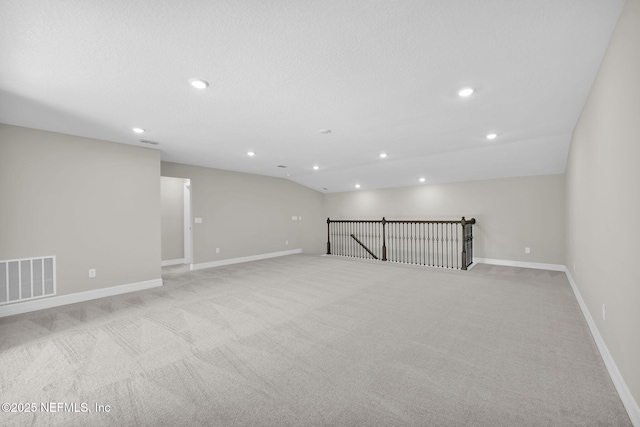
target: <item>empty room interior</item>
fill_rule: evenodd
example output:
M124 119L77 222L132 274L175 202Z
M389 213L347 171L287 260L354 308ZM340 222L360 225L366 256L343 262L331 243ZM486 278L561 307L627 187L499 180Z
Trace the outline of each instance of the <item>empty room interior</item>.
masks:
M0 9L0 425L91 425L634 426L640 427L640 234L640 0L570 0L457 2L408 0L288 1L81 1L7 0Z

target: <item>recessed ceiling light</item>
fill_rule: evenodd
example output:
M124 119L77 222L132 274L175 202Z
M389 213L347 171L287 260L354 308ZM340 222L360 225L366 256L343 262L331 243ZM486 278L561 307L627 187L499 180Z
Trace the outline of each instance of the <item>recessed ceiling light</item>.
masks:
M250 151L248 151L247 154L249 156L254 156L255 154L254 152Z
M136 127L136 128L131 129L136 133L140 134L145 132L145 130L141 128Z
M327 134L331 133L331 130L329 129L321 129L320 128L319 133L323 134Z
M314 166L313 167L314 170L318 170L319 168L320 167L316 165Z
M208 87L209 85L209 83L203 80L199 79L192 79L191 78L190 83L194 88L199 89L204 89Z
M360 184L356 184L355 187L356 188L360 188Z
M474 89L470 87L466 87L464 88L463 88L458 91L458 95L461 97L467 97L474 93Z
M497 134L495 133L489 133L491 134L487 134L486 137L487 139L492 140L496 138L497 136Z
M383 152L384 153L380 153L379 157L382 158L386 158L387 156L387 154Z
M418 180L421 182L425 182L426 181L424 177L422 177Z

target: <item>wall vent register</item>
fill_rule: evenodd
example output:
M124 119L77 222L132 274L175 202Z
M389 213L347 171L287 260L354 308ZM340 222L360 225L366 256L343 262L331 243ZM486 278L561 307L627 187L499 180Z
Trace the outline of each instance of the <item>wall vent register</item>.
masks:
M55 256L46 256L48 257L30 258L11 260L4 260L0 261L0 305L10 303L40 298L55 295L56 293L56 263Z

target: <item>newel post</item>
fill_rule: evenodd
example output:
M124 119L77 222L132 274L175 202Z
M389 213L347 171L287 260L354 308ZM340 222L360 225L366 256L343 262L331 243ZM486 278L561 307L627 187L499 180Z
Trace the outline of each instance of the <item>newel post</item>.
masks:
M386 224L387 222L384 216L382 219L382 239L383 243L382 250L382 261L387 261L387 257L386 238Z
M329 217L327 219L327 255L331 255L331 251L330 234L330 225L331 221Z
M467 262L466 241L465 228L466 222L465 217L462 217L461 221L462 231L462 248L463 246L461 257L462 264L461 267L462 270L467 270Z

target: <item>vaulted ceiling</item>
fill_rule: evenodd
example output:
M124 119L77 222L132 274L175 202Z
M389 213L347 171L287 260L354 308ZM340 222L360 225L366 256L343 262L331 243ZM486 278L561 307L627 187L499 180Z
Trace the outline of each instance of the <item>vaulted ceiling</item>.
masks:
M0 9L0 122L159 149L163 160L285 178L323 192L352 191L358 183L361 189L420 185L419 178L429 183L560 173L564 173L571 134L583 107L623 5L624 0L250 0L133 1L127 0L3 0ZM190 86L191 79L204 79L210 86L200 90ZM465 86L475 89L472 95L460 98L458 91ZM144 128L143 135L132 132L135 127ZM159 143L152 146L141 139Z

